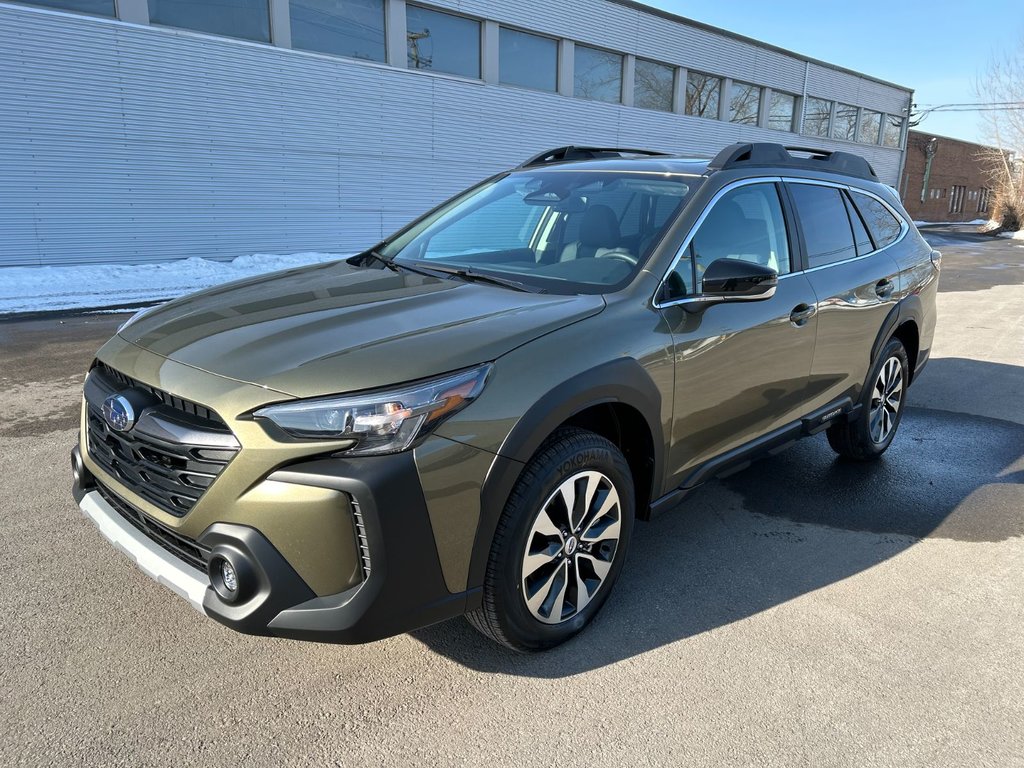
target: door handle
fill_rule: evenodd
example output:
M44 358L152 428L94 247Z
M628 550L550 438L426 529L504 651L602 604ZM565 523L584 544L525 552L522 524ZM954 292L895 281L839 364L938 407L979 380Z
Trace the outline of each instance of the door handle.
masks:
M795 325L799 327L805 325L817 312L816 305L800 304L793 309L790 315L790 321Z
M893 293L894 285L892 281L888 279L884 279L875 284L875 291L878 297L882 299L886 299Z

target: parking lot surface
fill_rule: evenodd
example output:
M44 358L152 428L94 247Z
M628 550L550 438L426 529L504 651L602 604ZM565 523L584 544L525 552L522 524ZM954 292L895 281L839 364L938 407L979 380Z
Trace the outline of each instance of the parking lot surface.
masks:
M363 647L327 646L237 635L208 619L136 570L93 529L70 499L68 453L75 438L81 383L92 354L124 316L67 317L0 324L0 618L0 765L551 765L1024 766L1024 246L946 229L928 231L945 255L933 360L912 389L901 432L882 462L866 467L837 461L821 436L702 489L676 510L638 527L623 577L596 623L573 642L541 656L519 656L492 645L459 620Z

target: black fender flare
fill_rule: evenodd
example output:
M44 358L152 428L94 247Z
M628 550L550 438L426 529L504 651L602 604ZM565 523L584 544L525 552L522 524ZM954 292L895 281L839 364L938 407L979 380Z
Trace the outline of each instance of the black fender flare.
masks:
M473 586L482 584L495 530L511 491L525 465L557 427L573 416L592 406L607 403L621 403L632 407L642 415L650 431L653 447L652 498L657 497L663 472L665 444L661 420L662 394L647 372L634 358L620 358L578 374L553 388L538 400L516 424L506 437L488 472L481 490L480 520L477 527L470 566L468 585Z
M922 321L924 314L923 306L920 297L915 294L911 294L898 301L890 311L882 325L871 348L869 365L873 364L877 359L882 349L892 336L896 329L908 321L915 322L920 332L923 326ZM913 378L918 361L911 361L911 378Z

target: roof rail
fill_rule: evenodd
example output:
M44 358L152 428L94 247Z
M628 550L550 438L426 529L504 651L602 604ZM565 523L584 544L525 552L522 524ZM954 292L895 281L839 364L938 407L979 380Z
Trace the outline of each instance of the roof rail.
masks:
M604 158L622 157L626 155L659 156L669 156L669 153L662 152L645 149L579 146L565 146L542 152L523 162L518 168L528 168L557 162L576 161Z
M725 148L712 160L708 167L708 171L747 167L788 167L815 170L822 170L875 181L879 180L870 164L861 156L846 152L802 147L787 147L774 143L736 143ZM808 155L808 157L794 156L793 152Z

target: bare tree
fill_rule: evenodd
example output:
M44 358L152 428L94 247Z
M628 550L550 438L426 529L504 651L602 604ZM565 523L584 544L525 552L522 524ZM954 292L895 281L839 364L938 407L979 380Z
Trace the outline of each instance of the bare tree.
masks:
M1024 226L1024 159L1024 95L1024 34L1022 34L1015 48L992 58L982 78L976 82L975 89L980 100L990 104L1001 104L1005 109L992 109L981 112L985 138L992 146L980 153L990 179L993 198L991 205L991 217L1005 229L1016 230Z

